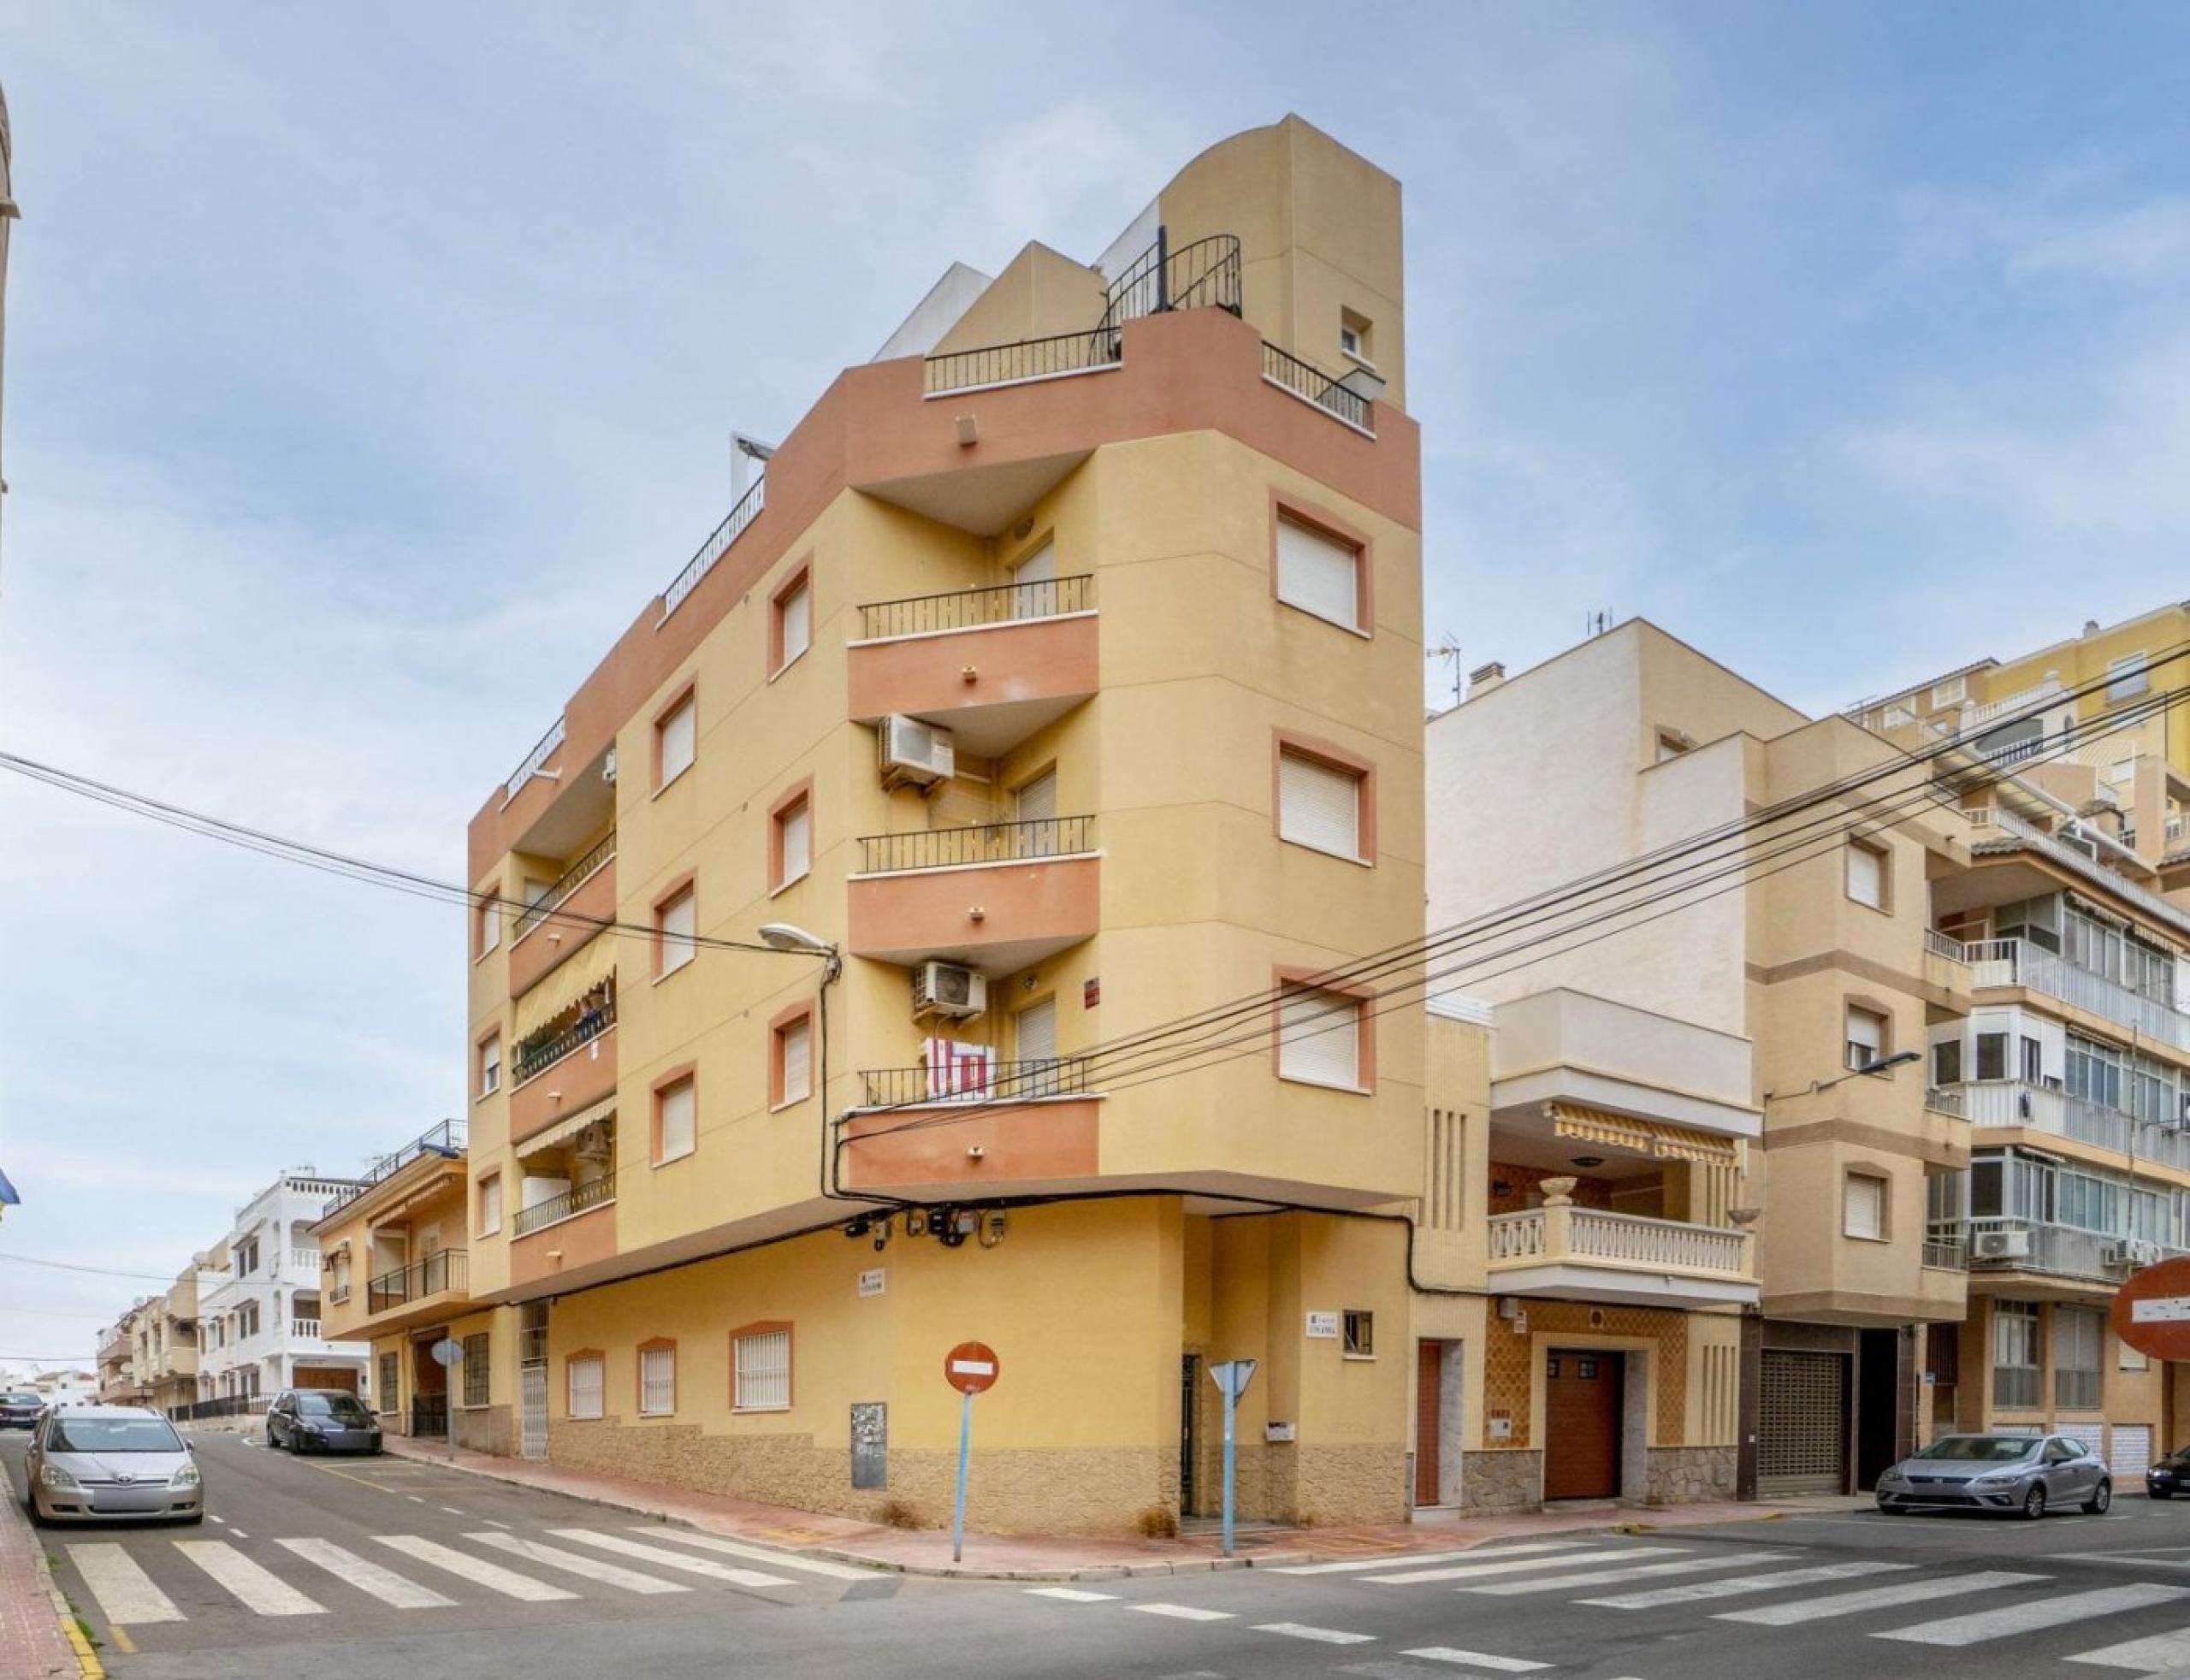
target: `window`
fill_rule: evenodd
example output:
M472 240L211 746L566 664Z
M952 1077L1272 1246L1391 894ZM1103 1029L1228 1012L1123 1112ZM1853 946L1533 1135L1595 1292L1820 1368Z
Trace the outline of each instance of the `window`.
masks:
M771 669L778 672L792 664L809 648L811 634L811 600L810 574L802 567L774 597L773 615L774 659Z
M1350 310L1341 310L1339 343L1341 352L1349 358L1370 365L1370 324L1367 318Z
M1915 720L1915 713L1906 703L1894 703L1885 707L1884 715L1884 726L1889 729L1913 725Z
M2043 1083L2043 1048L2040 1039L2022 1034L2019 1038L2020 1062L2019 1076L2023 1082L2035 1085Z
M1655 731L1655 762L1662 764L1683 756L1693 748L1693 740L1681 731L1662 728Z
M696 1086L695 1078L687 1074L659 1088L655 1093L654 1164L664 1164L694 1153L696 1137Z
M1846 854L1846 890L1848 896L1860 903L1876 909L1885 909L1885 874L1886 855L1881 849L1863 842L1851 840Z
M384 1352L380 1356L377 1399L379 1410L392 1412L400 1407L400 1355L395 1352Z
M1957 676L1942 681L1933 685L1930 691L1930 705L1935 708L1960 703L1966 698L1966 677Z
M656 787L666 786L692 766L696 754L696 695L689 690L656 722Z
M1962 1083L1962 1046L1959 1039L1944 1039L1933 1044L1932 1083L1934 1087L1950 1087Z
M481 1236L497 1234L500 1231L502 1216L500 1177L498 1173L483 1177L479 1182L477 1230Z
M657 974L665 977L681 969L694 959L696 932L696 889L688 884L659 903L655 908Z
M755 1327L733 1334L734 1409L739 1411L788 1410L791 1397L791 1330L789 1325Z
M1342 993L1300 985L1287 985L1279 1004L1278 1075L1282 1079L1350 1090L1361 1089L1360 1050L1363 1023L1359 1000Z
M494 1092L500 1088L501 1072L501 1037L498 1032L488 1036L479 1046L479 1095L483 1097Z
M1347 1309L1342 1314L1342 1349L1345 1358L1372 1358L1375 1355L1373 1316L1370 1310Z
M667 1341L643 1344L639 1350L639 1412L642 1417L671 1415L676 1411L676 1345Z
M1887 1187L1885 1180L1867 1174L1851 1172L1846 1175L1844 1188L1844 1235L1867 1240L1885 1240Z
M1057 778L1054 769L1046 770L1021 784L1015 791L1016 819L1021 823L1053 823L1057 815Z
M1029 586L1053 584L1057 577L1057 562L1053 540L1045 540L1040 545L1012 569L1012 581L1015 585ZM1022 598L1022 603L1028 599L1039 600L1040 597Z
M1278 827L1281 839L1342 857L1361 860L1364 777L1362 773L1287 748L1280 749Z
M566 1365L567 1393L566 1399L567 1416L574 1419L601 1419L604 1415L605 1386L605 1361L600 1354L572 1355Z
M774 838L776 868L773 884L778 888L791 884L808 874L812 858L810 797L802 793L780 807L774 815Z
M1845 1060L1848 1069L1856 1070L1873 1063L1884 1057L1888 1023L1885 1016L1874 1011L1850 1004L1845 1011Z
M1054 1094L1060 1085L1057 1075L1057 1003L1053 995L1021 1008L1014 1017L1015 1056L1019 1064L1016 1090L1021 1095Z
M1357 630L1363 629L1363 551L1361 546L1291 518L1281 517L1276 523L1276 591L1279 600L1338 625Z
M2110 704L2137 697L2147 692L2149 684L2146 654L2142 650L2110 660L2106 698Z
M2033 1408L2039 1404L2040 1372L2038 1308L2034 1304L1999 1300L1993 1303L1992 1325L1994 1405L2005 1408Z
M812 1053L812 1021L810 1015L802 1015L778 1027L774 1034L776 1107L803 1101L812 1094L813 1082Z
M2105 1319L2098 1310L2057 1304L2053 1309L2053 1340L2056 1407L2064 1410L2095 1411L2100 1405L2102 1352Z
M492 883L479 890L479 897L475 914L475 953L482 957L498 948L500 941L500 921L496 888Z
M2150 1369L2150 1357L2132 1347L2127 1342L2116 1341L2116 1368L2121 1370L2142 1372Z
M463 1391L461 1405L468 1408L485 1407L490 1402L490 1344L488 1334L482 1332L465 1335L461 1341Z
M2007 1077L2006 1056L2009 1036L2005 1032L1981 1032L1976 1035L1976 1076L1979 1080L2004 1080Z

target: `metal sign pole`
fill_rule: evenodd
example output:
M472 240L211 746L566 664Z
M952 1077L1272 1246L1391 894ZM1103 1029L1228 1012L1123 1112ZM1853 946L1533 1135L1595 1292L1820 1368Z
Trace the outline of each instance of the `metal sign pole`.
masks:
M953 1563L962 1562L968 1490L971 1420L974 1393L969 1387L962 1393L962 1422L956 1489L952 1548Z
M1234 1553L1235 1475L1236 1466L1235 1443L1236 1398L1232 1383L1224 1383L1222 1529L1222 1555L1228 1559Z
M1236 1411L1238 1399L1244 1394L1258 1367L1256 1360L1231 1360L1211 1365L1208 1372L1223 1396L1222 1532L1222 1555L1228 1559L1234 1553L1236 1469Z

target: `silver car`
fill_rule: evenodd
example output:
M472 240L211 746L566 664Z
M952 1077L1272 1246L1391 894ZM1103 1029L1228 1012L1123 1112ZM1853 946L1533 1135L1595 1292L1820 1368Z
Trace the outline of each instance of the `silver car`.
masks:
M2015 1514L2033 1520L2044 1517L2049 1509L2074 1505L2093 1515L2107 1511L2111 1500L2111 1478L2107 1464L2079 1438L2065 1435L2027 1436L1993 1434L1947 1435L1890 1468L1878 1478L1874 1496L1880 1512L1902 1515L1918 1509L1961 1509Z
M164 1416L148 1408L100 1406L47 1411L33 1430L25 1464L29 1514L35 1523L117 1520L175 1520L195 1523L203 1520L203 1481L191 1449Z

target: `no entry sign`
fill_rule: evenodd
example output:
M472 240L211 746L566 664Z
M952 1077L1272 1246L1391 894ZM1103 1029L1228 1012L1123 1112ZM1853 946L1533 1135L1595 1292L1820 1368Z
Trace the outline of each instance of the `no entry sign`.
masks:
M2121 1341L2153 1358L2190 1361L2190 1258L2177 1258L2144 1267L2118 1289L2111 1310L2111 1327Z
M956 1345L945 1358L944 1374L950 1386L962 1393L971 1395L985 1392L997 1381L1000 1368L997 1353L986 1345L974 1340Z

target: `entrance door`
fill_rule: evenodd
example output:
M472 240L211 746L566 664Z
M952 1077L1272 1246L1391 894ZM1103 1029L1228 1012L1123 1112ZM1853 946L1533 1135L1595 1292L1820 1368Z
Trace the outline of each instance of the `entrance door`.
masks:
M1441 1482L1440 1435L1443 1346L1438 1341L1424 1340L1418 1343L1415 1477L1414 1504L1424 1506L1438 1505Z
M1857 1489L1866 1491L1874 1488L1878 1476L1912 1450L1914 1443L1903 1446L1900 1376L1900 1333L1891 1329L1867 1329L1860 1332L1857 1358L1856 1453Z
M432 1356L431 1350L443 1333L438 1331L413 1343L413 1391L410 1433L418 1436L447 1435L448 1424L447 1371Z
M1544 1499L1616 1498L1620 1491L1623 1357L1616 1352L1554 1348L1547 1356Z
M1766 1348L1761 1355L1761 1387L1757 1452L1759 1489L1763 1494L1841 1493L1845 1488L1848 1377L1846 1356L1834 1352Z
M548 1451L548 1368L542 1364L527 1364L521 1370L521 1454L528 1459L545 1459Z
M1198 1356L1188 1354L1182 1357L1179 1463L1181 1515L1192 1515L1199 1512L1198 1488L1199 1435L1197 1422L1199 1390L1200 1362Z

